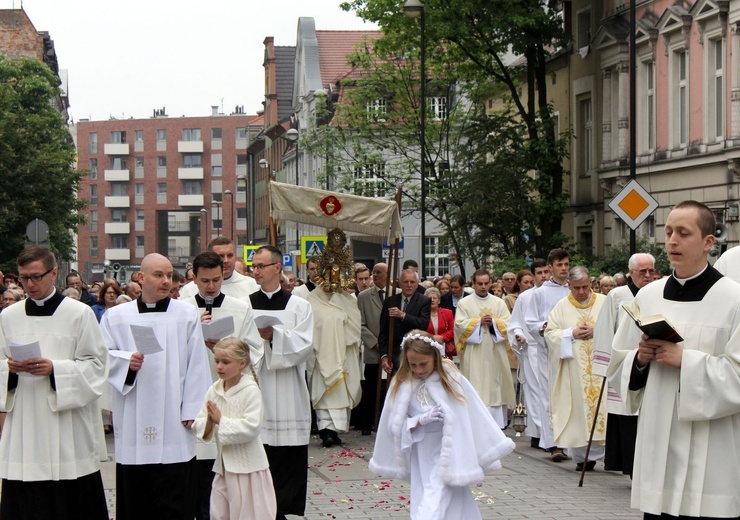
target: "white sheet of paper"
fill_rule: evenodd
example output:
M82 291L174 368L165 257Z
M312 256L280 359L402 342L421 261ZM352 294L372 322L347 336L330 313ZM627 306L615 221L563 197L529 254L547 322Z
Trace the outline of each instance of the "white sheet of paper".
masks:
M145 355L157 353L163 350L157 339L153 327L131 324L130 327L132 333L137 351Z
M201 322L204 339L214 339L219 340L233 335L235 329L233 316L226 316L207 322Z
M257 327L258 328L274 327L276 325L282 325L283 323L280 318L274 315L258 314L258 311L254 311L255 316L254 320Z
M23 344L12 342L9 343L9 347L11 358L15 361L21 362L36 358L42 358L40 344L37 340L33 342L25 344ZM25 372L19 372L18 375L25 377L42 377Z

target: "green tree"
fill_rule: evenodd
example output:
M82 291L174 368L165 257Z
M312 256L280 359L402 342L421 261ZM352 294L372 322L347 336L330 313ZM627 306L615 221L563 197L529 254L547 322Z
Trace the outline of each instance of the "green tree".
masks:
M536 221L530 223L530 236L535 239L539 252L562 242L561 229L562 215L567 203L563 190L564 171L561 163L565 155L562 136L557 135L547 94L548 64L552 49L562 48L569 40L556 7L559 2L553 0L425 0L426 38L429 43L429 65L435 77L442 70L450 70L464 85L491 85L491 90L512 107L524 129L525 158L529 161L529 170L533 172L534 195L538 199ZM362 18L379 24L385 34L380 44L392 48L400 48L404 42L416 42L419 38L419 28L402 15L403 0L350 0L341 5L346 10L353 10ZM505 59L512 53L525 59L512 62Z
M26 243L25 230L28 223L37 217L46 221L50 229L48 241L53 251L62 259L71 260L74 254L72 234L84 219L78 212L85 204L75 196L84 174L74 170L75 149L65 121L53 102L59 95L59 80L46 65L36 60L11 60L0 56L0 234L4 237L0 244L0 266L14 268L15 259Z

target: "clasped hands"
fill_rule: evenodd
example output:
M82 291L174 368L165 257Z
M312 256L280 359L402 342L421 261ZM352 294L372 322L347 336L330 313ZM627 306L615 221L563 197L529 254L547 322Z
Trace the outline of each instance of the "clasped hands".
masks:
M10 357L8 357L8 368L11 373L28 373L37 376L47 376L53 374L53 365L50 359L42 358L34 358L23 361L15 361Z
M594 327L591 325L587 325L583 324L585 325L580 325L572 329L572 335L573 339L580 340L587 340L593 338L593 333Z
M643 367L654 360L663 365L675 368L680 368L682 363L683 348L675 343L663 340L651 339L647 335L643 334L638 345L637 362L639 367Z

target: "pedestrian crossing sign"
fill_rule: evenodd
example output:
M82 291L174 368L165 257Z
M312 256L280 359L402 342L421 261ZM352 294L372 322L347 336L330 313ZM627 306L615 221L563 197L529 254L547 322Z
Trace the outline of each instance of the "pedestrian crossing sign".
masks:
M324 250L326 244L327 238L326 236L303 236L301 239L301 257L307 259L313 256L321 254Z
M246 266L252 266L253 262L253 256L256 251L263 246L259 245L244 245L243 248L243 256L244 262Z

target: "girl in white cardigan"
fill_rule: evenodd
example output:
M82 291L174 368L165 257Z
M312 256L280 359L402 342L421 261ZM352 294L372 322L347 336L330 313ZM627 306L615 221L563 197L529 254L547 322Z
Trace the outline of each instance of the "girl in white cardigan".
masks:
M400 478L411 482L411 520L472 520L481 518L469 486L483 479L485 474L501 467L499 459L513 450L514 443L502 433L472 386L451 361L444 359L444 346L435 341L426 331L414 330L404 337L402 343L401 365L390 386L379 423L373 456L369 464L370 470L383 477Z
M248 345L240 339L231 337L218 341L213 350L219 379L207 392L204 404L194 424L195 432L204 442L209 443L215 438L218 448L218 456L214 465L215 476L212 487L210 506L211 519L222 520L252 519L259 520L273 520L277 512L275 493L267 459L260 437L262 417L262 399L256 376L250 361Z

